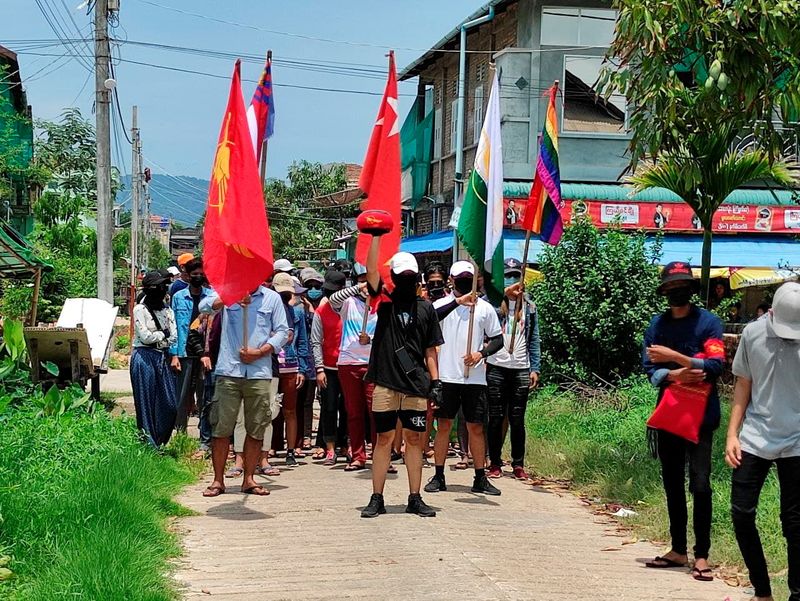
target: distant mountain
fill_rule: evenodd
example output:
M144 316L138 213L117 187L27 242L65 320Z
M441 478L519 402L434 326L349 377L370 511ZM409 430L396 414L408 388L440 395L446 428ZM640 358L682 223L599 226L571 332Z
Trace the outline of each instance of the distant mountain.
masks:
M189 227L194 226L203 214L206 204L209 181L187 176L174 176L154 173L149 184L151 200L151 214L170 218L183 225ZM125 175L122 181L124 189L117 194L117 201L126 211L131 209L131 176Z

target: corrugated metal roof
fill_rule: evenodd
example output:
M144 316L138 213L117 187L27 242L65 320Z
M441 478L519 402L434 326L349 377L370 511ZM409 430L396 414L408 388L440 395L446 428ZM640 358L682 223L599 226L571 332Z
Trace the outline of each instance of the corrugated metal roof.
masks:
M655 188L634 194L631 187L622 185L608 184L562 183L562 196L569 200L597 200L676 203L683 202L675 193L663 188ZM743 188L734 191L728 198L724 204L745 205L778 206L796 206L792 192L785 190L776 190ZM511 198L527 198L531 186L530 182L504 182L504 196Z
M490 7L497 9L504 5L519 1L517 0L491 0L475 11L470 15L461 21L454 29L449 32L429 50L406 67L399 74L398 79L401 81L412 78L419 74L420 67L435 54L435 51L441 49L459 35L462 24L485 15Z

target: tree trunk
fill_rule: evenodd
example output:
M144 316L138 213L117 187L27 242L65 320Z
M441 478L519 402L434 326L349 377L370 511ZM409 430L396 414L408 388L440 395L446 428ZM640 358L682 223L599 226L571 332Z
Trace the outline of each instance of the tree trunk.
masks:
M702 258L701 267L701 296L707 309L708 309L710 297L710 274L711 262L712 240L712 231L710 226L705 226L703 233Z

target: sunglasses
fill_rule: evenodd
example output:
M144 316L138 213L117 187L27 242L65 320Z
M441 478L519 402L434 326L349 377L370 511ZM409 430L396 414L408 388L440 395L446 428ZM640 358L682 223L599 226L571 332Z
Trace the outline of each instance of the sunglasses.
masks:
M308 289L313 289L317 290L322 288L322 284L320 283L308 283L308 282L303 285Z

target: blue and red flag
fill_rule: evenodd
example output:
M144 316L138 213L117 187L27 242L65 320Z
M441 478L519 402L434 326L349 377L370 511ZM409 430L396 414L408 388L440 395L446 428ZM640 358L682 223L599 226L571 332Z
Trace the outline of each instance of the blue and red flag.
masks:
M266 64L247 111L247 118L257 162L260 161L263 143L274 134L275 111L271 69L271 52L267 59Z

